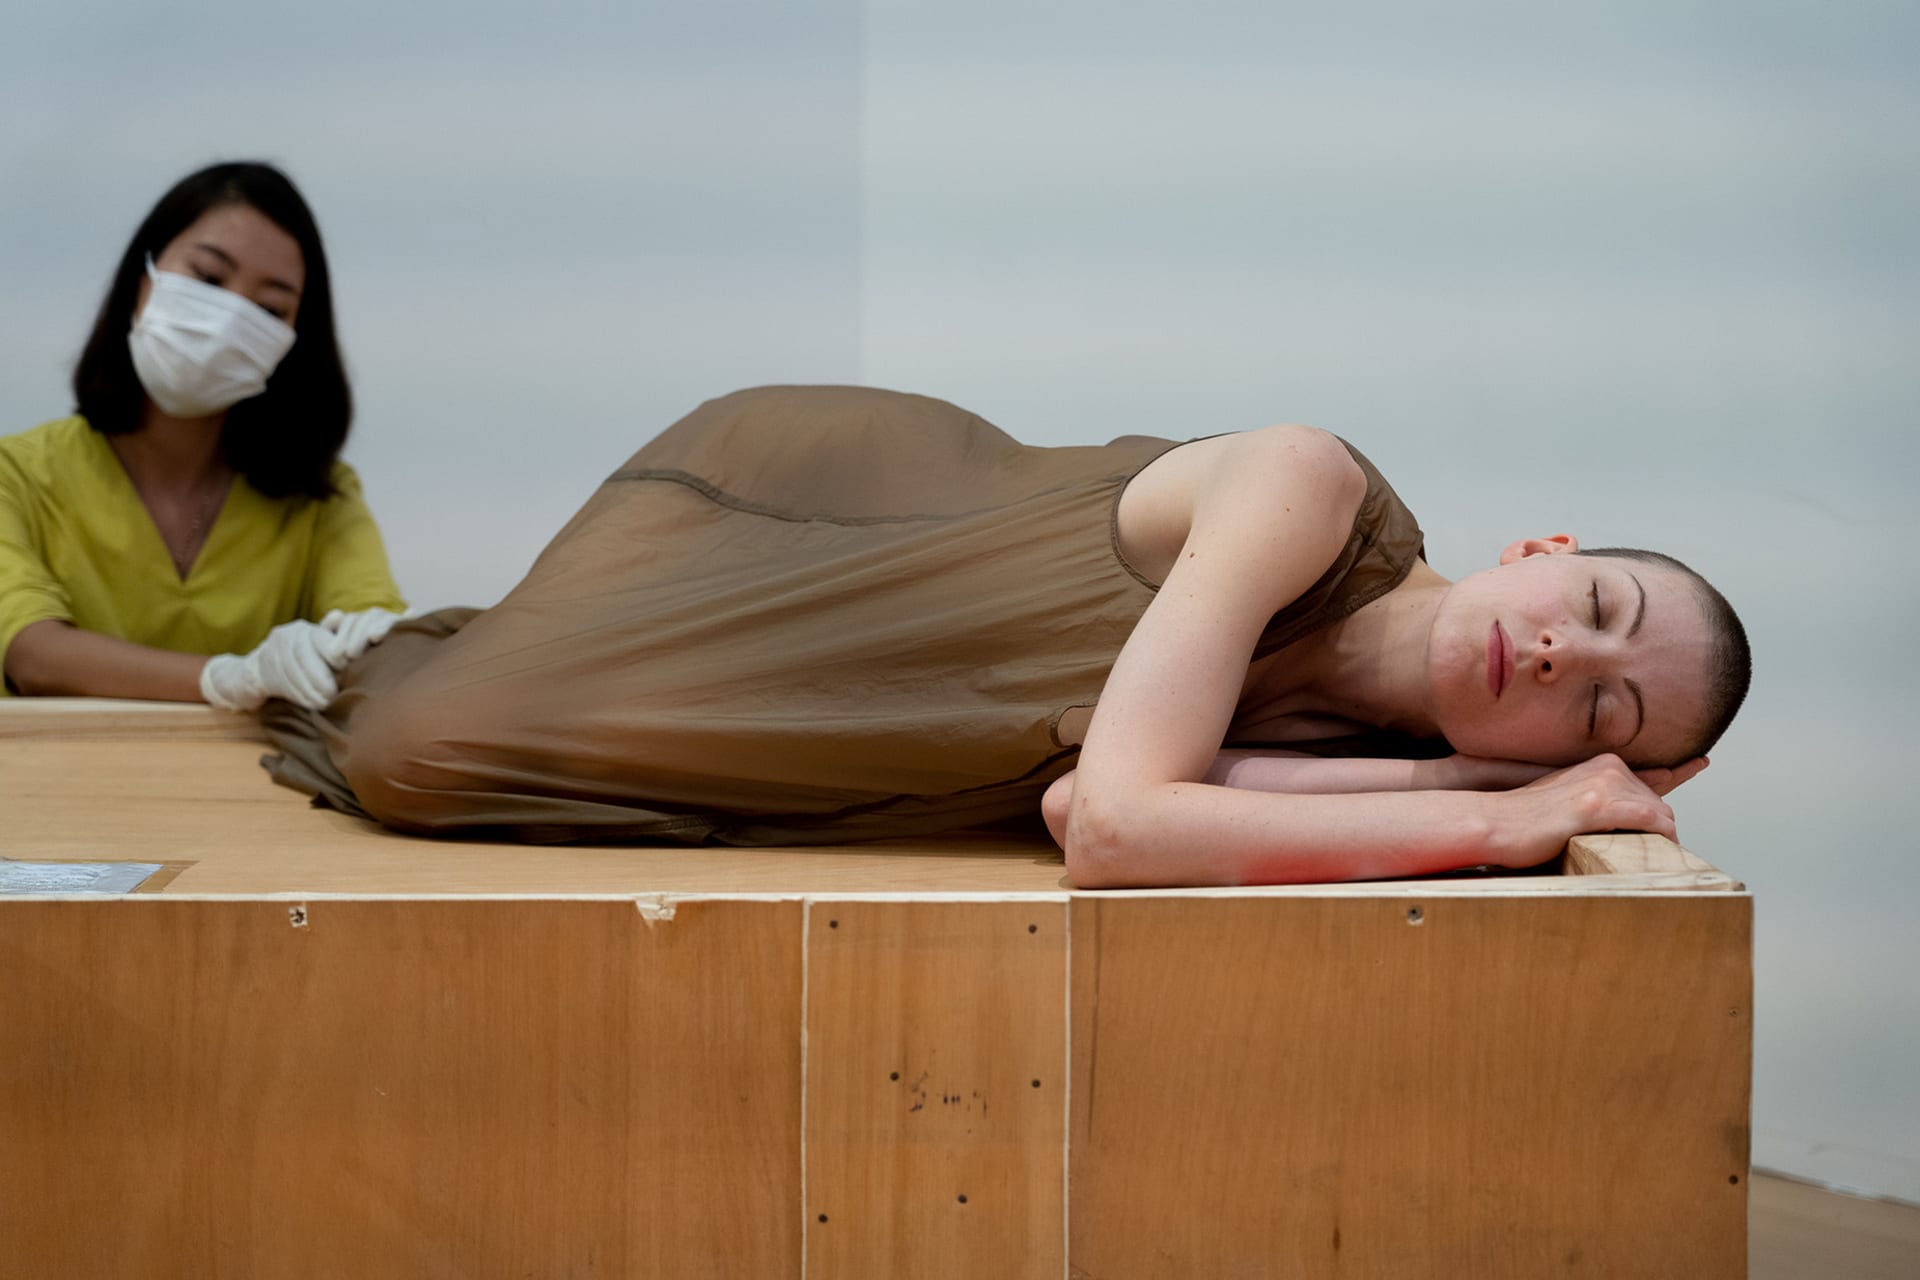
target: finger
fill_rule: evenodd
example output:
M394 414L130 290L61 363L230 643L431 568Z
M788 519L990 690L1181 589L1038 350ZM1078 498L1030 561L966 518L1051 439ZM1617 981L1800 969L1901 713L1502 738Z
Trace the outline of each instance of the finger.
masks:
M1665 796L1698 774L1705 767L1702 762L1696 759L1671 768L1642 771L1642 779L1659 794Z
M1624 789L1616 792L1602 808L1607 820L1613 824L1613 829L1643 831L1672 837L1674 818L1671 806L1643 789L1636 795L1629 790Z
M318 710L320 687L303 663L289 662L285 670L277 694L301 706Z
M336 696L338 686L330 670L322 674L309 677L308 686L304 692L302 704L313 710L323 710Z
M329 666L325 679L337 689L338 675L363 653L367 646L357 615L347 614L338 632L320 637L321 649Z
M1632 812L1620 811L1613 816L1610 830L1640 832L1663 836L1670 839L1674 838L1675 826L1671 814L1663 814L1656 810L1636 807Z
M333 631L337 629L345 615L341 610L335 609L330 611L316 624L324 630Z
M1658 802L1662 791L1654 784L1657 779L1651 779L1642 772L1627 770L1624 775L1615 781L1619 789L1616 793L1623 798L1630 797L1643 802L1649 801ZM1652 773L1665 771L1646 771Z
M384 633L385 627L382 615L370 612L356 619L353 630L357 656L362 653Z
M322 650L330 672L343 671L359 654L343 642L327 646Z
M314 639L316 651L324 658L330 672L344 668L357 654L353 648L350 637L344 628L340 632L318 634Z
M369 639L365 622L356 620L350 622L344 630L343 647L351 660L360 657L366 650L369 644Z
M330 674L323 680L309 683L298 691L298 695L293 700L310 710L319 711L324 709L333 699L337 691L337 686Z
M318 636L295 647L290 665L294 685L301 690L304 699L319 699L318 704L308 701L303 704L317 707L330 699L336 687L327 650L321 647Z

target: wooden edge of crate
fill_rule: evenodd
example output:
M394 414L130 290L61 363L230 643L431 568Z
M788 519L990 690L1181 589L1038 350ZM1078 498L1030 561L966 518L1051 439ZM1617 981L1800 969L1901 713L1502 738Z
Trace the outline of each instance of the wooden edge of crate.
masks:
M96 698L0 697L0 740L142 740L267 742L267 738L255 716L225 712L200 704ZM1560 865L1563 876L1584 878L1584 888L1613 890L1744 891L1744 885L1679 844L1660 836L1642 833L1579 835L1569 839ZM180 872L172 867L143 891L153 893Z
M251 715L221 711L205 704L99 698L0 697L0 739L162 739L180 741L268 741L258 719Z
M1630 877L1650 888L1741 891L1745 886L1684 847L1664 837L1646 833L1613 833L1575 836L1569 840L1564 854L1563 873L1568 876Z

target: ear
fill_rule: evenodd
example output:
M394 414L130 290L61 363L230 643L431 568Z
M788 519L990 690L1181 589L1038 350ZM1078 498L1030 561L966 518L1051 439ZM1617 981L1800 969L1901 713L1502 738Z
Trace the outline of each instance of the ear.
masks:
M1576 552L1579 546L1577 539L1571 534L1557 534L1542 538L1532 538L1519 540L1508 545L1502 552L1499 559L1500 565L1507 565L1535 555L1566 554Z

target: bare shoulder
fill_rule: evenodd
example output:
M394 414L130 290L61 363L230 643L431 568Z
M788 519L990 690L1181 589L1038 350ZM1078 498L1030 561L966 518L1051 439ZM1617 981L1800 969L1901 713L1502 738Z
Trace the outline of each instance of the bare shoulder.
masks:
M1279 424L1220 438L1227 447L1222 452L1221 464L1236 471L1252 467L1287 489L1299 486L1349 488L1357 495L1365 488L1365 475L1347 447L1337 436L1320 428L1298 424Z
M1325 430L1300 424L1283 424L1191 442L1164 454L1136 477L1123 496L1118 515L1121 548L1131 563L1154 581L1161 581L1196 528L1225 523L1263 526L1297 539L1303 526L1331 525L1331 532L1342 538L1365 493L1366 476L1341 440Z

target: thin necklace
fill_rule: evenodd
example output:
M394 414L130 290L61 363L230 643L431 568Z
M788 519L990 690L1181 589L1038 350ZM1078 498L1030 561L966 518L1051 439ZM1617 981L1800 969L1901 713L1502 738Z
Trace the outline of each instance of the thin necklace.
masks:
M179 578L185 581L228 493L235 473L216 458L213 467L214 478L203 494L190 494L185 504L188 508L188 525L185 539L177 548L161 526L159 505L141 476L143 468L130 464L125 447L116 439L109 439L109 445L161 536Z
M231 477L222 477L195 506L189 517L188 535L184 545L172 554L180 578L185 578L196 559L224 497Z

